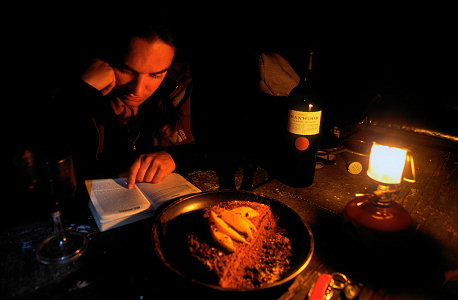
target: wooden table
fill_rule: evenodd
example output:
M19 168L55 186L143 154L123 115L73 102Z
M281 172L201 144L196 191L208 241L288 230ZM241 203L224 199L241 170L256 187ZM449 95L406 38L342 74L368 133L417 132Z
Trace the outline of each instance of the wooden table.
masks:
M320 274L338 272L346 274L350 279L363 285L359 299L458 299L458 283L454 281L445 282L446 271L458 269L458 255L457 149L453 144L403 132L402 139L412 150L416 164L417 180L416 184L402 183L399 202L410 214L414 222L413 234L407 246L400 251L385 256L368 251L348 236L342 221L342 213L347 202L353 199L355 193L368 193L374 188L374 184L363 172L354 176L347 171L348 156L338 153L335 162L317 169L314 184L305 189L292 188L270 177L269 172L257 161L249 161L254 168L253 193L284 202L310 225L315 239L315 252L309 265L298 277L289 284L265 293L242 295L214 294L179 279L167 272L154 256L150 236L153 219L149 219L105 232L99 232L87 206L88 196L82 189L64 211L63 218L65 226L87 234L90 240L88 252L79 260L66 266L49 266L40 264L34 257L38 244L51 232L51 220L35 209L40 205L29 203L28 213L15 214L23 217L2 230L0 237L1 299L34 299L38 298L55 299L171 299L196 294L200 299L205 296L224 298L251 298L258 296L268 299L304 299L315 281ZM223 186L221 172L212 168L188 170L183 174L203 191L217 190ZM380 133L387 134L394 133L391 129L367 128L357 132L351 139L366 139ZM233 178L232 185L239 189L245 170L241 160L231 174L226 174L225 179ZM359 156L350 159L359 159L364 167L367 163L367 157Z

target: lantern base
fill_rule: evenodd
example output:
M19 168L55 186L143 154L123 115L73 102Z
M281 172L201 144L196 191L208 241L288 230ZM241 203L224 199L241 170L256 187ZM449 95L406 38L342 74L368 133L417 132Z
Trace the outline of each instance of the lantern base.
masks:
M371 201L369 196L360 196L362 197L357 197L347 204L344 211L344 221L349 221L355 225L362 226L372 230L383 232L398 232L406 230L411 226L412 222L411 218L407 211L400 205L394 202L389 205L384 206L376 205Z
M412 228L412 220L408 212L400 205L393 201L393 197L398 193L398 187L380 185L378 189L373 194L360 196L355 198L347 204L344 210L344 222L345 226L357 240L370 248L385 251L389 249L396 250L396 247L401 246L407 242Z

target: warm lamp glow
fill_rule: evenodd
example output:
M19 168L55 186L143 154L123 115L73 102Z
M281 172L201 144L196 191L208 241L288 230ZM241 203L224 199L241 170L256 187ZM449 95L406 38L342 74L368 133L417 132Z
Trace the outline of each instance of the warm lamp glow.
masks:
M374 143L371 150L367 175L371 178L377 181L388 184L400 184L402 180L402 176L407 155L407 150L402 149L398 148L381 145Z
M400 190L400 185L403 180L413 183L415 182L415 168L412 153L408 150L386 146L374 143L371 150L367 175L371 178L378 182L377 188L373 193L356 197L346 205L344 212L344 219L349 221L356 229L360 233L362 238L371 238L367 233L367 229L388 233L402 233L411 227L412 221L408 212L399 204L395 201L399 194ZM374 242L377 248L383 248L402 243L405 234L402 234L394 240L388 239L384 240L381 235L376 234L370 242ZM403 175L405 165L411 168ZM407 173L408 177L404 177Z

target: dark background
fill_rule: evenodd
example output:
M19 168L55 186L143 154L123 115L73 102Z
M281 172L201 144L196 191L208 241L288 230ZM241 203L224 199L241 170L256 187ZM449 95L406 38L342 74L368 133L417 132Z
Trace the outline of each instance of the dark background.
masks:
M192 126L198 142L215 147L220 151L243 151L243 144L252 132L252 128L245 126L251 118L264 122L256 125L259 130L275 123L279 111L274 101L263 102L255 97L256 77L256 65L255 54L260 51L277 51L286 57L300 73L305 65L305 53L312 47L315 51L315 73L323 101L331 112L328 123L343 126L357 122L367 115L378 113L385 119L445 131L457 135L456 50L456 25L454 9L429 2L405 7L387 4L366 6L328 3L318 6L306 2L296 6L269 2L258 4L246 1L245 6L232 2L226 5L220 2L200 7L175 3L163 12L171 15L178 33L178 60L190 62L194 81ZM45 216L40 203L24 203L9 183L15 178L10 167L12 156L29 145L39 135L34 135L41 122L45 122L42 112L54 89L69 81L78 79L78 75L97 51L98 45L111 35L115 24L123 24L139 14L157 7L149 6L126 7L124 3L118 1L103 9L65 2L62 7L24 4L19 7L9 5L2 10L2 108L2 166L3 184L7 191L2 200L1 226L14 218L9 225L40 216ZM454 181L444 169L456 156L442 163L443 156L433 153L424 153L416 164L421 167L420 191L417 196L429 203L424 205L413 198L408 208L426 221L424 229L435 224L449 225L443 213L452 197L454 185L442 183ZM318 185L319 199L328 199ZM345 185L342 195L350 193L351 185ZM281 197L267 185L273 198ZM296 204L304 205L300 197L294 197ZM109 255L105 262L116 256L116 252ZM335 187L343 184L339 181L335 181ZM443 230L443 238L449 233ZM274 135L271 142L276 143Z
M321 98L331 111L329 124L341 126L357 122L371 111L386 112L385 116L421 127L432 128L454 134L456 130L457 98L455 90L456 68L456 44L454 40L454 21L451 7L428 3L402 7L395 5L352 6L339 4L317 5L306 2L299 5L289 5L285 3L256 4L246 7L233 2L202 6L175 4L159 8L152 4L139 6L118 3L116 7L103 8L72 6L60 7L42 6L12 9L4 12L13 15L3 26L3 47L6 78L3 82L4 116L8 116L7 131L13 133L11 139L21 144L23 138L10 129L24 125L34 127L29 121L36 122L41 103L59 86L71 80L75 80L99 48L99 44L109 37L117 26L151 11L159 10L171 20L176 33L179 51L176 58L190 63L195 85L193 101L193 123L197 136L201 133L205 140L219 134L221 128L230 126L249 113L256 113L256 107L263 104L253 99L253 90L256 86L256 53L263 51L280 52L300 74L305 67L305 53L311 49L315 51L315 76L320 88Z

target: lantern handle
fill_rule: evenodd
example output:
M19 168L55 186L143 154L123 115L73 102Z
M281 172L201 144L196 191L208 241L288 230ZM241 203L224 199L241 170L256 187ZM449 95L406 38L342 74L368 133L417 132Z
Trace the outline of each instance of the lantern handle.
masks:
M412 177L413 178L410 178L404 177L403 180L408 182L410 183L414 183L416 182L415 169L413 155L409 152L407 152L406 159L406 163L410 165ZM410 164L409 163L410 161Z

